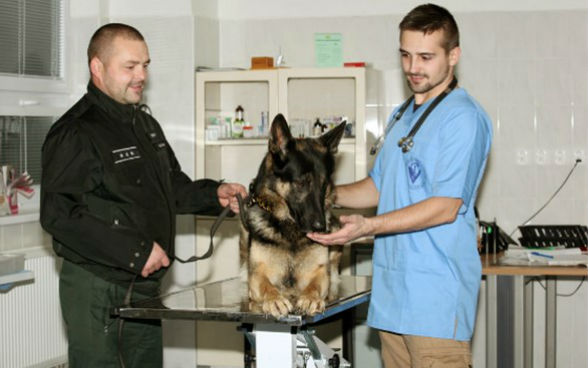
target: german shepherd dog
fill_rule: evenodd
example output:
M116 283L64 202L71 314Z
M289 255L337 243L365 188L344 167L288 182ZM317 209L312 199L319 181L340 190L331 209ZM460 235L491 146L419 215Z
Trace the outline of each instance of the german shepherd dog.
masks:
M339 265L343 247L327 247L314 242L305 236L309 232L328 232L340 228L338 220L330 211L335 198L332 177L335 167L335 154L345 128L345 122L317 138L293 138L283 115L278 114L272 122L268 150L260 166L257 176L250 185L248 208L241 228L240 241L241 264L247 268L250 308L254 311L261 311L277 317L286 315L292 311L306 315L313 315L324 311L326 301L335 298L339 280Z

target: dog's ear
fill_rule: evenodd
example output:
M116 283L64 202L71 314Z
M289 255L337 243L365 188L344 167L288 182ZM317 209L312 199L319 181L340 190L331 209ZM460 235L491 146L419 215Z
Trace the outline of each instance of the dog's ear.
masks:
M270 136L268 144L269 151L274 154L279 153L285 154L287 146L289 141L293 139L286 120L282 114L278 114L274 119L271 126L270 132Z
M327 148L331 153L336 154L338 146L345 130L346 121L344 121L336 127L324 134L319 138L320 140Z

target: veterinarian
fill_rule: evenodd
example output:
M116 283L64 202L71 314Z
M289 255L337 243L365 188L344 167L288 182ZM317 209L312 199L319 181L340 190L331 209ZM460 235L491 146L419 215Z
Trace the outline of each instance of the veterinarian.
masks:
M336 187L337 204L352 208L365 208L377 206L377 215L373 217L354 215L341 217L343 228L332 234L310 233L309 238L327 245L347 243L362 236L375 235L372 294L369 308L368 325L379 330L382 347L382 357L386 367L471 367L470 341L473 333L482 266L476 247L476 230L474 208L478 186L482 177L491 143L491 121L480 105L462 88L458 87L454 74L460 55L458 28L452 15L442 7L429 4L416 7L406 15L400 24L400 58L407 82L414 95L390 115L384 141L368 178L352 184Z
M117 322L109 316L113 307L122 305L130 283L136 277L132 300L159 295L160 282L174 258L175 214L190 213L217 215L227 204L238 213L237 192L246 197L246 189L238 184L223 184L210 180L191 181L182 171L157 121L144 111L140 103L147 78L150 60L147 46L142 35L134 28L121 24L108 24L95 31L88 48L88 59L91 77L86 94L53 125L45 140L42 153L42 185L41 224L53 237L54 251L64 259L60 276L60 301L68 337L69 367L118 367ZM121 349L126 367L163 367L161 321L130 320L125 323Z

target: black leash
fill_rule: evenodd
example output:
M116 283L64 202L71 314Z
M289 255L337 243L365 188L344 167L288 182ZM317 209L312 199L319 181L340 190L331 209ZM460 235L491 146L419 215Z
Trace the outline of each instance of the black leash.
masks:
M209 258L213 253L213 241L214 235L218 229L225 218L232 212L229 205L222 210L222 211L217 218L211 227L210 232L210 240L209 247L205 254L201 256L197 256L195 255L185 260L178 257L174 256L175 260L179 261L181 263L188 263ZM240 218L243 224L246 224L245 219L243 200L239 193L236 196L238 201L239 207L239 212Z
M227 205L217 217L210 230L210 240L209 247L205 254L198 256L195 255L185 260L174 255L174 259L184 264L206 259L212 256L214 247L213 244L213 239L216 232L225 218L231 214L230 205ZM122 354L122 338L124 323L124 319L119 316L118 327L118 356L120 367L125 368L124 360ZM131 303L132 293L136 279L138 275L134 275L128 288L123 301L123 307L129 308L132 307ZM238 201L240 219L244 225L246 225L243 200L240 194L237 194L236 197Z

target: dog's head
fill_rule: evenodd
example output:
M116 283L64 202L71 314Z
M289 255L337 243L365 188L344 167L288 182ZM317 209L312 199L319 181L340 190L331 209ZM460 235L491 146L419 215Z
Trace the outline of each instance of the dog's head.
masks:
M318 138L293 138L283 115L278 114L272 122L268 146L269 150L267 159L271 160L270 165L266 165L267 174L273 175L274 179L271 184L271 189L286 201L292 218L296 221L302 232L327 231L328 223L327 215L328 209L331 205L333 185L332 177L335 167L335 154L345 128L345 121Z

